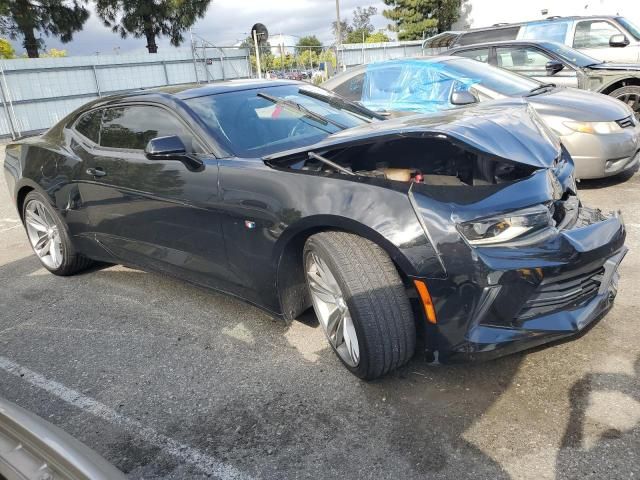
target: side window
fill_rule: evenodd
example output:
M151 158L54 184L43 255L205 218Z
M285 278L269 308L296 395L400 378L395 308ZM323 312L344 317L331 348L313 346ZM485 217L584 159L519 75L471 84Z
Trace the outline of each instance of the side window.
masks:
M124 107L114 107L105 109L102 122L100 145L105 147L135 150L143 150L151 139L164 136L176 135L180 137L188 151L193 152L198 150L196 143L186 127L169 113L160 107L146 106L128 106Z
M344 98L351 101L360 101L362 96L362 92L365 76L364 72L347 80L333 89L334 92Z
M501 28L463 33L458 39L457 44L461 46L489 42L508 40L515 40L521 27L517 26L513 27Z
M575 33L573 45L574 48L594 48L609 47L609 41L611 36L623 33L610 22L602 20L585 20L577 23Z
M83 115L77 120L73 128L83 136L97 144L99 143L100 126L101 118L103 110L94 110Z
M537 23L524 26L520 38L526 40L539 40L552 41L560 43L565 43L566 34L569 26L569 22L553 20L554 21L545 21L545 23Z
M485 63L488 63L489 57L489 48L478 48L480 49L475 49L462 51L454 53L455 56L459 56L468 58Z
M522 72L545 69L546 63L552 60L552 58L536 48L530 47L496 47L497 66L517 72Z

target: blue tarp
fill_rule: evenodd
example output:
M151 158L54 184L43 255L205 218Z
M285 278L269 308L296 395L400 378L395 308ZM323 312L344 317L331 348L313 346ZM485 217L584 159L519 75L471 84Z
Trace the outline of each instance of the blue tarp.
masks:
M467 90L481 80L460 77L459 73L449 72L446 63L435 63L423 60L411 60L403 59L396 61L389 61L368 65L365 77L361 102L365 106L375 111L396 110L405 110L425 113L439 111L455 107L450 102L451 94L455 91Z

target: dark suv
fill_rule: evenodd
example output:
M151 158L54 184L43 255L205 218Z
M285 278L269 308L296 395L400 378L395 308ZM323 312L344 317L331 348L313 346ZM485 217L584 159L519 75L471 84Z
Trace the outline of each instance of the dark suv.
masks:
M636 118L640 119L640 64L631 65L606 63L559 43L544 41L505 41L454 48L443 53L445 55L460 56L486 63L533 78L544 83L553 83L560 86L579 88L609 95L622 101L630 106L634 111Z

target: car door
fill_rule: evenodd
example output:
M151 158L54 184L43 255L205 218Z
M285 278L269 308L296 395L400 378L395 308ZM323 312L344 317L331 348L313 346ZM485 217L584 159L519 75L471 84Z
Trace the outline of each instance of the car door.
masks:
M164 271L189 278L194 281L216 287L229 276L218 207L218 164L216 159L205 153L201 142L184 122L167 109L158 105L130 104L103 109L99 143L92 151L86 169L81 194L89 223L97 241L123 262ZM177 134L182 139L187 151L203 160L205 167L195 170L178 160L148 160L143 150L150 139Z
M578 87L578 79L576 70L567 64L563 62L564 68L553 75L549 75L546 69L547 64L552 61L556 62L558 60L537 47L525 45L515 45L513 46L500 46L496 47L496 62L497 66L535 79L544 83L554 83L559 86L574 87Z
M621 30L619 26L607 19L588 19L576 21L573 39L573 48L577 49L597 59L615 63L637 63L640 59L639 55L640 49L638 45L628 33ZM622 47L614 47L610 46L610 40L613 35L624 35L630 41L629 45Z

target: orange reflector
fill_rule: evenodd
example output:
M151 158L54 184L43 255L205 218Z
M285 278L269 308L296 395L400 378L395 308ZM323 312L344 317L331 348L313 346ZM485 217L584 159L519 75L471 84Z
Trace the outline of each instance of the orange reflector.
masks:
M426 285L423 281L419 280L414 280L415 285L422 302L424 309L428 322L432 324L436 324L436 315L434 306L429 292Z

